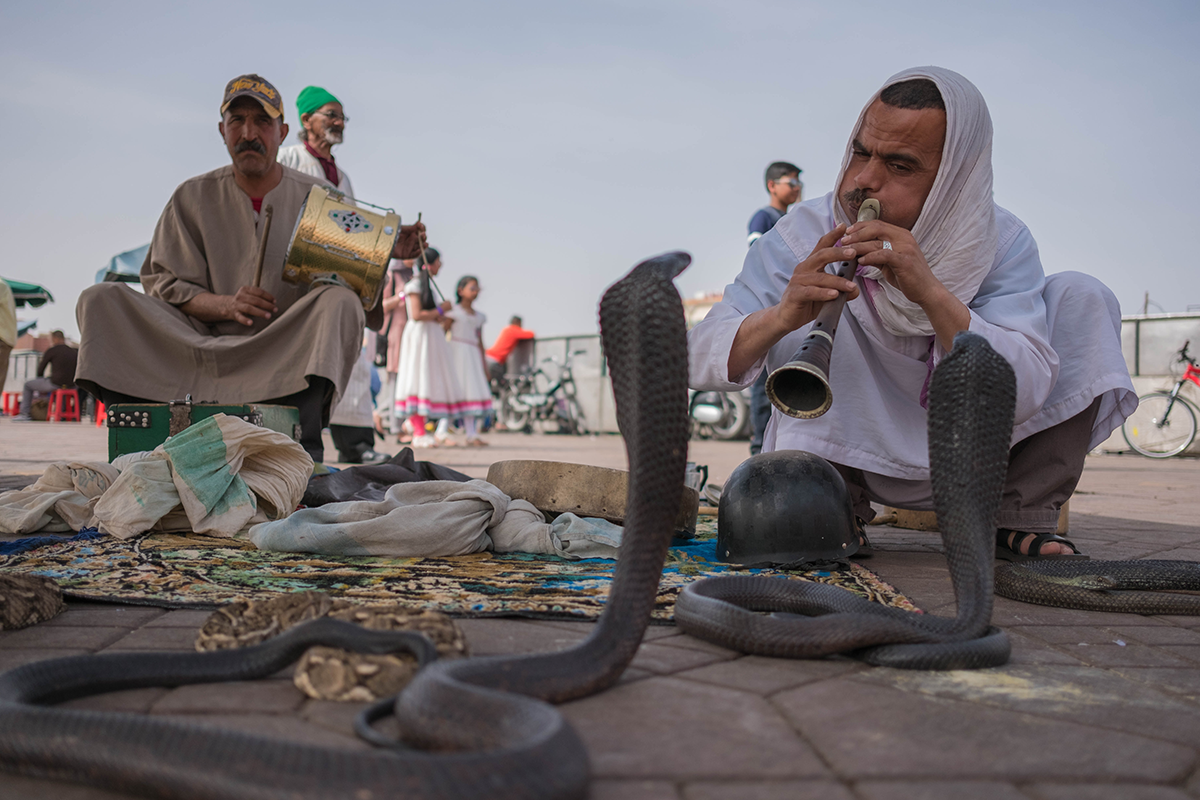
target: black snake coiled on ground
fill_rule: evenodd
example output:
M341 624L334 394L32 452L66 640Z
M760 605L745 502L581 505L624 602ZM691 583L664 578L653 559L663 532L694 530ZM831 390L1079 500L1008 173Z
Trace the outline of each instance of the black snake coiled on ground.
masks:
M644 262L606 292L600 304L601 331L629 459L630 479L624 540L604 613L589 638L574 648L546 655L482 658L433 663L422 669L396 701L394 710L407 743L423 750L383 749L367 752L295 744L142 715L51 708L39 705L116 689L262 678L290 664L312 643L362 650L412 650L428 659L431 645L422 637L369 631L333 620L316 620L250 649L201 653L100 654L37 662L0 674L0 769L64 779L160 798L219 800L345 800L503 798L578 799L587 794L588 768L584 744L550 703L586 696L613 686L635 654L649 620L681 496L688 441L686 338L682 304L671 280L691 261L685 253L671 253Z
M1011 648L1004 633L990 626L993 597L994 522L1006 474L1015 403L1016 379L1011 366L978 335L965 332L956 336L952 350L933 373L929 394L928 435L933 497L957 602L955 619L918 614L871 603L837 587L785 579L743 576L720 577L687 585L675 604L676 624L691 634L739 651L771 656L810 658L845 652L873 664L916 669L962 669L994 666L1006 662Z
M1200 592L1200 563L1188 561L1148 560L1129 561L1046 561L1004 565L997 568L995 591L1001 596L1029 603L1074 609L1150 615L1200 615L1200 596L1174 592Z

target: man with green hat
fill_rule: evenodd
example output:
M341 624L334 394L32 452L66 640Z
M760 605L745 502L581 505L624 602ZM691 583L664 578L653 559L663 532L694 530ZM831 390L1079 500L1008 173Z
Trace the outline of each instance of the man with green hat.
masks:
M225 404L278 403L299 408L301 444L317 463L324 459L321 433L347 384L361 347L365 320L377 328L382 316L378 306L365 316L359 297L343 286L323 285L306 289L283 280L283 269L295 223L313 185L325 181L279 164L275 155L289 131L279 91L259 75L237 76L226 85L218 125L231 163L183 182L172 195L159 219L141 273L142 294L120 283L97 283L82 292L77 307L81 344L75 382L105 403L168 402L186 397ZM394 255L408 258L420 251L423 224L402 226ZM266 231L266 208L273 208L274 224ZM256 277L259 252L263 257L261 278Z
M332 152L333 145L342 143L345 124L348 120L338 99L325 89L317 86L307 86L298 94L297 107L302 128L298 133L301 144L279 148L277 159L281 164L311 176L324 179L346 195L353 197L353 192L349 176L336 165Z

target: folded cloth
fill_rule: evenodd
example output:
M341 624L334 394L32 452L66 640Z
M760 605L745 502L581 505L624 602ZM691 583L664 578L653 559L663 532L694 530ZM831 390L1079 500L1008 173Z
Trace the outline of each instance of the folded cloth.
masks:
M301 446L286 436L219 413L184 430L153 451L122 456L111 463L56 463L47 469L41 479L26 489L0 494L0 533L76 530L88 525L125 539L151 530L188 531L231 537L251 524L285 516L300 502L313 462Z
M559 516L552 525L530 502L512 499L486 480L454 481L432 480L394 484L379 501L349 501L302 509L281 520L252 526L248 537L261 551L300 552L347 556L432 557L462 555L484 551L555 554L572 559L600 557L616 558L622 528L604 520L581 518L569 513Z
M48 466L41 477L27 488L0 493L0 534L24 534L37 531L62 532L77 530L90 524L97 501L119 476L119 467L99 462L59 462Z
M412 448L406 447L386 463L351 467L329 474L314 476L310 479L302 501L304 505L312 507L353 500L381 501L390 487L399 483L426 481L452 481L465 482L470 480L469 476L433 462L416 461Z

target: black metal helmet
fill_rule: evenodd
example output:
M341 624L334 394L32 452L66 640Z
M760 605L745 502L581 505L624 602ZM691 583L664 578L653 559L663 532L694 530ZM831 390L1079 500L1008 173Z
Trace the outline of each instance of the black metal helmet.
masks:
M827 460L805 451L786 450L758 454L746 460L735 469L723 487L718 509L717 558L728 562L749 565L794 565L847 558L858 550L859 542L850 496L843 478Z

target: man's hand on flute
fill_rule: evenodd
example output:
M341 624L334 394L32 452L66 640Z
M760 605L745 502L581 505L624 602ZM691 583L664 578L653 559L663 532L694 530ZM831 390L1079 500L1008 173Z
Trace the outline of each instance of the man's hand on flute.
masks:
M850 260L856 254L853 249L834 246L845 231L845 226L840 225L820 239L807 259L797 265L778 304L755 312L745 319L734 338L728 363L728 374L731 380L743 374L773 346L785 336L814 320L823 304L845 291L848 300L857 297L859 292L857 284L825 271L828 264Z

